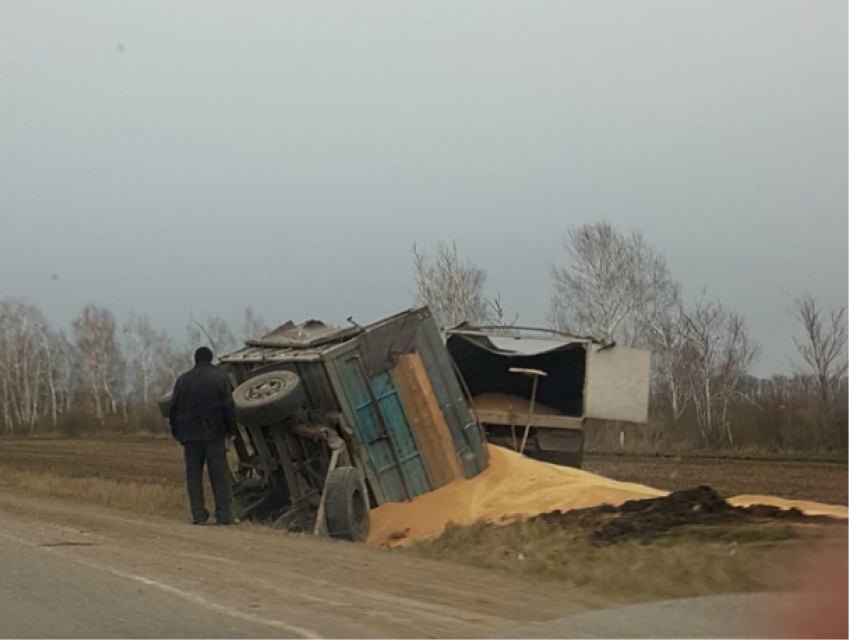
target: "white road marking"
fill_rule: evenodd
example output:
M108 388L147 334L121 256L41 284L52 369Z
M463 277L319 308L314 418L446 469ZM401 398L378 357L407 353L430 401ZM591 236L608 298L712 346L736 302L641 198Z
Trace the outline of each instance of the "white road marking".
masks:
M318 640L324 638L314 631L287 623L283 621L261 617L210 601L201 596L181 589L171 585L142 576L124 572L88 561L63 554L62 556L79 564L103 571L122 578L156 588L189 601L213 611L250 622L274 627L305 639ZM5 533L0 533L0 536L30 547L41 548L45 553L56 554L56 548L44 548L30 541Z

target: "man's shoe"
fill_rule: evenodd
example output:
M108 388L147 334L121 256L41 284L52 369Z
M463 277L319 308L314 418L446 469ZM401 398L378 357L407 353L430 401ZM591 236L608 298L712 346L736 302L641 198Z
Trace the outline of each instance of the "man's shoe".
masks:
M240 523L241 522L237 519L233 518L233 519L224 520L220 521L216 521L216 525L223 526L236 525Z
M209 511L205 510L203 512L197 515L193 515L192 522L193 525L203 525L207 523L210 517Z

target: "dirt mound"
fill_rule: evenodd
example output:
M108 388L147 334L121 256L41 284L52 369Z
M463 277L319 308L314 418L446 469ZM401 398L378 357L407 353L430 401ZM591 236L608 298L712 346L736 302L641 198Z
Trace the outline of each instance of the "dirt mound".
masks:
M555 511L537 516L532 519L569 528L579 527L587 531L592 542L598 545L607 545L633 540L647 542L676 528L692 525L724 525L782 519L780 520L815 522L834 521L826 516L808 516L796 508L784 509L771 505L734 506L722 498L712 489L706 486L700 486L689 490L677 491L663 497L628 501L617 507L607 505L569 512Z

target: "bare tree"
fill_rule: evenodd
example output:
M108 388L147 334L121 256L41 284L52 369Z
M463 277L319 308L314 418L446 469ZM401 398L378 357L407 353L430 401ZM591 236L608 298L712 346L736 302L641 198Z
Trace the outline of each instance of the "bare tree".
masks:
M740 394L739 384L759 355L761 348L748 337L742 316L728 312L717 302L706 302L704 296L695 303L693 310L682 314L682 330L686 344L684 356L691 396L695 406L698 427L705 445L717 445L725 438L733 448L735 443L732 427L728 420L728 410L731 400Z
M829 312L824 312L811 293L806 293L795 301L795 316L804 330L802 338L793 340L804 365L797 368L799 378L810 382L810 389L802 391L801 396L806 399L805 404L811 408L815 438L820 446L847 448L847 397L842 392L848 369L847 353L848 333L845 307ZM817 399L812 404L808 399Z
M73 330L80 361L82 376L89 398L91 410L98 419L103 421L107 413L117 413L123 385L124 362L116 335L116 325L113 315L108 309L91 304L87 304L73 324Z
M64 332L59 331L53 334L52 338L53 342L52 358L55 372L54 376L56 387L59 413L65 412L71 409L75 401L77 392L80 386L80 359L75 345L69 341Z
M581 335L590 335L605 341L616 341L623 344L634 345L648 340L648 322L660 315L666 314L675 302L678 288L670 277L665 259L646 243L640 233L634 232L627 236L620 234L608 223L602 222L592 225L585 225L571 230L565 246L570 260L569 267L551 267L553 293L550 300L549 323L553 329Z
M794 342L801 357L816 380L818 395L824 408L829 408L840 380L848 371L847 350L848 331L846 317L846 307L827 313L822 310L812 295L808 293L795 300L796 313L795 317L803 327L803 335L801 339L794 338Z
M270 329L262 317L258 316L251 307L247 307L245 311L243 334L244 340L259 338L268 333Z
M687 383L687 372L685 354L686 340L684 330L682 306L677 297L675 304L664 314L658 314L647 320L647 346L651 349L653 356L653 386L656 392L669 406L671 416L674 422L678 422L688 407L691 396L691 390Z
M8 298L0 301L0 377L2 394L4 421L7 431L22 429L34 434L36 423L43 415L46 407L50 406L48 376L50 364L45 348L45 339L49 332L41 311L33 305L15 298Z
M503 305L500 294L498 294L492 299L485 299L485 319L487 323L502 328L495 332L507 335L518 335L517 331L512 329L518 321L519 315L515 314L510 318Z
M163 379L163 373L168 367L168 340L165 334L154 329L146 315L140 315L132 314L124 326L123 330L129 344L131 379L134 394L137 400L145 404L150 403L155 394L163 391L157 383Z
M226 322L219 316L210 316L205 323L201 323L190 316L188 328L191 351L205 342L214 353L216 357L235 348L237 344L234 336Z
M192 366L193 352L201 341L191 341L188 347L179 347L163 333L164 341L161 347L161 353L158 358L161 364L154 387L157 395L162 394L172 389L178 377Z
M483 291L483 286L486 279L486 272L469 261L464 261L459 257L455 242L450 245L439 243L437 249L436 258L431 259L414 245L414 275L416 287L416 297L419 303L428 306L442 326L452 326L465 322L479 324L487 318L487 304Z
M39 315L34 324L44 359L44 379L49 403L52 426L56 427L60 410L59 404L58 375L57 369L59 358L58 352L60 347L57 343L57 338L49 328L46 321Z

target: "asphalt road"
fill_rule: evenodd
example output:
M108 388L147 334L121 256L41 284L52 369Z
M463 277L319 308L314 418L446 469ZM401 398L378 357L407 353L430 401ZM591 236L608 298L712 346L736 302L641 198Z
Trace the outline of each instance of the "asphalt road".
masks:
M770 601L759 595L729 596L661 602L623 607L557 583L534 584L497 573L409 557L403 554L308 537L288 536L260 526L201 527L82 504L26 497L0 491L0 638L503 638L773 638L770 622L794 601ZM797 610L824 618L830 595L820 594ZM826 619L847 625L846 592Z
M817 609L820 601L815 595L762 593L712 596L669 600L595 611L512 630L505 638L520 639L708 639L716 638L745 639L790 638L783 627L774 624L780 616L785 616L798 609Z
M0 491L0 638L492 638L517 627L607 606L567 587L535 585L495 573L339 542L284 534L260 526L202 527L87 505L27 497Z
M120 573L56 553L56 548L39 545L5 534L0 535L0 637L20 639L149 638L298 638L302 637L283 622L268 621L218 606L205 600L131 574Z

